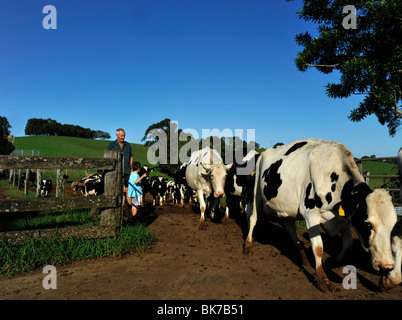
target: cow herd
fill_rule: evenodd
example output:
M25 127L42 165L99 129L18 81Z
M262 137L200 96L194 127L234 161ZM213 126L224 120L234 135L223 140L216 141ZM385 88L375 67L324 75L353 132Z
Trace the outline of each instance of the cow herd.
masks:
M296 220L305 220L309 235L315 260L316 278L316 287L325 292L334 290L322 267L323 246L320 227L330 236L341 235L342 248L336 260L340 262L350 253L353 241L351 226L355 229L364 250L370 253L372 267L381 274L380 286L384 291L401 284L402 242L402 219L398 223L395 210L388 192L382 189L373 190L367 185L354 160L352 153L343 145L337 142L314 139L296 140L289 144L266 150L260 154L252 150L243 157L233 157L237 160L226 165L218 152L208 147L192 153L188 163L183 163L177 171L173 182L159 176L147 177L142 184L144 197L149 191L153 197L153 205L165 203L171 196L173 203L182 204L191 201L198 201L200 212L199 230L206 230L206 211L213 219L222 198L227 202L224 221L228 219L231 212L239 211L241 203L247 216L249 231L244 243L243 253L247 255L252 255L253 231L258 219L262 216L282 224L289 234L296 249L305 257L301 243L298 238L295 225ZM100 188L94 186L103 178L99 176L90 176L73 185L74 190L80 190L85 195L99 195ZM402 147L398 155L399 174L402 174ZM143 165L142 171L149 174L153 169Z

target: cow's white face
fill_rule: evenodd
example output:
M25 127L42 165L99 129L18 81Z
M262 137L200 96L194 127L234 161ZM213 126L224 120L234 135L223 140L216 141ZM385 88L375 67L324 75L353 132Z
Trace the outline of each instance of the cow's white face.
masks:
M216 164L208 165L202 164L205 170L209 171L212 187L215 199L222 196L223 198L225 195L224 189L227 172L231 168L233 164L227 165L222 164L224 163L218 163Z
M377 271L381 269L386 270L391 270L394 266L394 261L391 249L391 232L397 220L396 213L392 203L391 197L387 191L382 189L376 189L366 197L368 219L364 223L364 227L367 230L366 237L368 236L368 241L364 238L364 234L360 233L360 238L364 249L370 252L371 256L371 263L373 267Z

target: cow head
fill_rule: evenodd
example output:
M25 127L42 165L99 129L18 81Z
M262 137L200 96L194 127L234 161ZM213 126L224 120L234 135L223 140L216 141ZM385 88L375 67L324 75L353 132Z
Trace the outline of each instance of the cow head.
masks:
M361 183L354 185L353 181L349 180L344 186L341 197L344 210L347 217L351 219L351 222L358 234L362 245L365 251L371 253L371 264L375 270L390 271L394 265L394 261L391 250L390 237L392 229L396 222L396 214L389 193L385 190L381 189L371 190L366 183Z
M203 168L208 172L205 174L201 173L205 180L210 181L212 188L214 192L214 197L216 198L225 196L224 188L225 186L225 181L228 169L229 170L230 170L233 164L226 165L222 163L217 163L213 164L202 164Z
M365 239L362 239L363 247L371 253L371 262L374 269L377 270L389 271L393 269L394 265L394 260L392 255L390 238L392 230L397 220L395 210L393 206L391 197L387 191L383 189L376 189L366 197L367 209L367 219L363 221L362 225L360 228L365 231L366 236L368 236L368 248Z
M398 263L393 270L386 275L381 277L380 282L380 286L381 290L389 290L399 285L402 281L401 267L402 251L402 220L399 220L395 225L392 231L391 236L391 240L392 250L394 257L396 263Z

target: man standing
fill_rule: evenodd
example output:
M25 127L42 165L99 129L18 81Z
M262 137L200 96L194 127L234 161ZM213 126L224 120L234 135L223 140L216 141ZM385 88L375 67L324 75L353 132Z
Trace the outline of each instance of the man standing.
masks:
M133 161L133 156L130 144L128 142L124 141L125 139L125 131L121 128L120 128L116 130L116 135L117 139L115 141L111 141L108 146L106 150L112 150L114 149L123 153L124 175L124 184L126 196L127 203L131 205L131 199L127 197L128 181L130 176L131 170L131 165Z

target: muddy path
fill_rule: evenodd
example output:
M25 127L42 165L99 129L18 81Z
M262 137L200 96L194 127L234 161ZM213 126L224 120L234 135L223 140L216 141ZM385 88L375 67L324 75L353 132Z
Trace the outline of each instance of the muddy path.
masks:
M207 300L211 299L236 300L285 300L289 299L326 300L400 300L402 296L402 285L388 292L378 292L379 277L369 265L368 255L364 253L356 238L354 242L353 254L346 263L355 266L357 271L356 289L345 290L342 285L344 277L343 266L331 266L328 259L325 271L337 290L332 293L323 293L314 286L314 270L312 266L312 256L307 233L302 231L299 236L304 241L310 262L305 268L300 267L298 257L292 248L288 235L280 226L263 221L258 222L255 231L254 252L253 256L244 256L242 252L245 232L245 217L240 215L225 224L208 220L206 231L198 231L199 216L193 208L168 204L161 207L148 208L141 219L158 238L155 244L143 252L136 252L119 258L113 257L75 262L66 266L57 266L57 290L44 290L42 283L45 276L40 268L25 275L0 278L0 299L73 300L79 299L134 300ZM329 238L324 235L324 259L334 256L340 248L340 237Z

